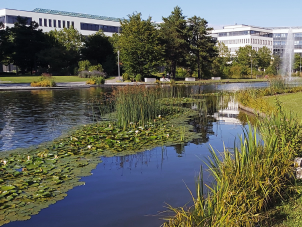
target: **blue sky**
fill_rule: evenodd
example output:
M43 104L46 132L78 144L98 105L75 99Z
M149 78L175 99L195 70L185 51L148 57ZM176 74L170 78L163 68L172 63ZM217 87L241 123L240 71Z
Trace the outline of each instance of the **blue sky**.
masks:
M162 20L162 16L167 17L176 5L181 7L184 15L190 17L195 15L206 19L212 27L221 27L225 25L240 24L244 24L269 27L272 26L302 26L302 0L291 0L287 1L283 0L234 0L230 1L224 0L189 0L185 1L175 0L151 0L147 1L137 0L86 0L82 1L74 0L26 0L16 0L10 1L4 0L0 0L0 9L3 8L23 10L31 11L35 8L39 8L54 9L58 10L92 14L122 18L126 18L128 14L135 12L141 12L144 19L151 15L153 20L158 22Z

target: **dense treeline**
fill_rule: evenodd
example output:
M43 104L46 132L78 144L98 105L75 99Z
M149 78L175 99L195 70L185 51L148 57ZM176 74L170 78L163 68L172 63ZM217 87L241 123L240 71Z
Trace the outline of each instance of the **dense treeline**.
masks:
M5 65L12 64L16 65L20 74L29 73L41 74L45 72L55 75L73 75L78 73L79 62L87 60L93 65L100 64L107 74L116 74L116 55L114 51L113 46L110 41L110 37L105 36L102 31L86 37L80 34L77 30L72 27L59 30L55 30L45 33L40 29L37 23L33 21L30 25L26 25L27 23L23 18L19 17L17 22L12 28L6 27L0 31L0 62Z
M277 75L281 67L281 61L279 56L273 56L270 50L265 46L257 51L250 46L240 47L233 56L227 47L211 36L211 29L206 20L196 16L189 18L183 15L182 10L176 6L169 16L162 18L163 23L153 23L151 17L144 20L139 12L129 15L127 19L121 20L121 32L110 37L106 37L102 31L86 37L82 35L74 28L65 28L59 31L55 30L44 34L35 21L28 26L24 20L20 17L14 27L0 30L0 62L6 65L11 64L17 65L20 73L34 73L39 74L46 72L56 75L72 75L78 73L81 63L89 61L90 66L101 65L103 70L109 75L117 75L117 52L120 51L120 64L124 80L133 79L140 80L144 77L155 76L164 76L168 75L172 78L197 77L201 79L215 76L225 78L248 78L254 75ZM295 56L295 70L299 69L300 56Z

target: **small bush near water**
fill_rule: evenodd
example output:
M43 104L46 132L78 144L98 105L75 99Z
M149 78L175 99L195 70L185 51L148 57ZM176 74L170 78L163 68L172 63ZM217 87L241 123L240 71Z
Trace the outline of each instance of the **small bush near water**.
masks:
M40 76L38 80L39 81L35 81L31 83L31 86L34 87L55 87L56 85L56 84L52 78L50 74L42 74L41 78Z
M93 77L89 79L86 83L86 84L95 85L100 85L105 83L105 79L102 77Z

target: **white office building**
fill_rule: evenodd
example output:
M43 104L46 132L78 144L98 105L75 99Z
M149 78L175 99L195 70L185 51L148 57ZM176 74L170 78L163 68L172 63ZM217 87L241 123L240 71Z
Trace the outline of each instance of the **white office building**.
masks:
M273 27L269 29L271 29L273 33L273 44L274 54L276 54L282 56L284 52L284 50L286 46L287 38L289 31L290 27ZM294 38L294 53L296 53L302 55L302 27L291 27Z
M79 31L82 35L90 35L96 32L96 31L103 30L106 35L110 36L114 33L118 33L120 28L120 23L118 18L107 17L87 14L76 13L61 11L54 10L42 9L37 8L32 11L26 11L6 9L0 9L0 20L5 26L12 27L17 20L18 15L19 16L27 19L28 25L31 21L35 21L39 24L39 28L43 30L44 32L48 32L55 29L60 30L58 29L68 28L72 26Z
M217 39L218 42L223 42L229 49L232 55L236 55L236 50L247 45L251 45L253 49L257 51L261 47L265 46L269 48L273 54L276 54L282 56L286 47L287 38L289 31L290 27L271 27L265 28L253 26L245 25L233 25L231 26L226 26L222 29L214 30L212 32L212 36ZM291 27L294 38L294 53L302 54L302 27Z
M222 29L217 30L213 30L212 33L213 37L216 37L218 42L224 43L229 49L232 55L235 55L237 50L241 47L243 47L247 45L251 45L253 49L257 51L261 48L265 46L273 52L273 33L271 29L264 28L246 25L233 25L231 26L226 26Z
M120 31L120 19L111 17L100 16L87 14L76 13L61 11L54 10L42 9L37 8L32 11L26 11L7 9L0 9L0 22L3 23L5 27L13 27L15 22L17 22L17 16L27 19L27 24L30 24L33 20L39 24L39 29L43 29L43 32L48 32L52 30L59 30L64 28L68 28L72 26L85 36L90 35L102 29L105 35L109 36ZM15 66L11 65L5 66L0 65L0 71L9 72L15 70Z

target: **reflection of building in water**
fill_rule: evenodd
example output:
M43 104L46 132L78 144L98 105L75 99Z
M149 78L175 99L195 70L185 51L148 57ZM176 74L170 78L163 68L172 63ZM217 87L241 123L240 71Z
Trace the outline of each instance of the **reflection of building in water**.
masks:
M238 102L235 101L233 97L228 103L227 107L221 108L223 109L218 110L218 112L214 113L213 117L217 120L220 121L224 121L225 123L236 124L241 124L240 120L238 118L239 113L238 106ZM224 101L222 100L221 100L222 102Z

